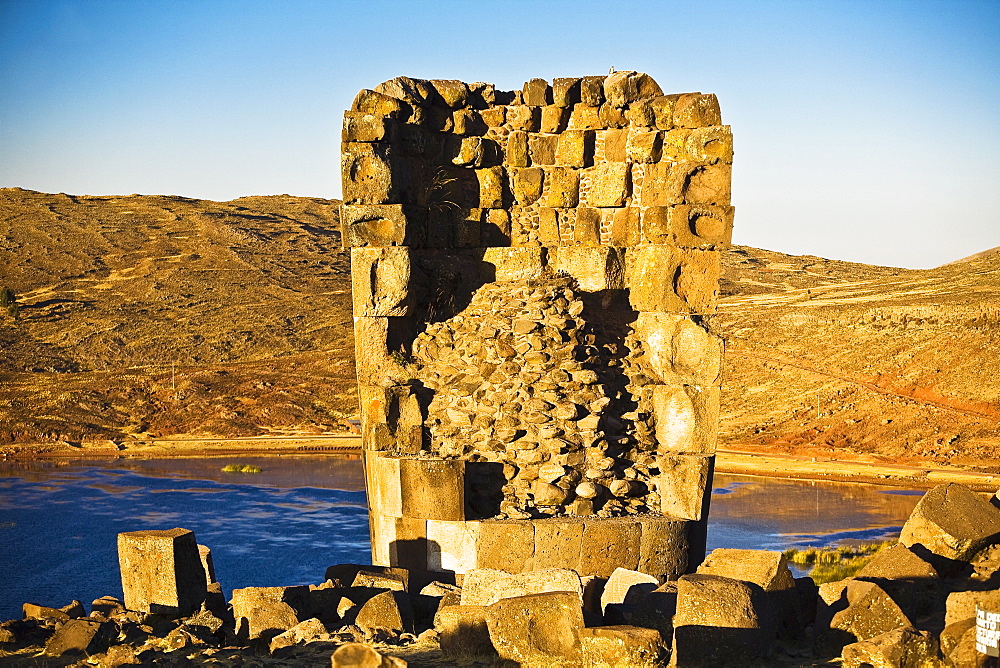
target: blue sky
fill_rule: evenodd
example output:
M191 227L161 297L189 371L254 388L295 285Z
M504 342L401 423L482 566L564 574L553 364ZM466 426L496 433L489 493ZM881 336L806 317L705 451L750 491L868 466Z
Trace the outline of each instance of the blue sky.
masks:
M908 267L930 267L1000 244L1000 2L967 0L877 2L828 1L521 1L346 2L191 0L0 0L0 185L78 194L174 194L213 199L276 193L339 197L339 131L341 115L357 91L398 75L489 81L513 89L529 78L602 74L612 67L650 72L666 92L715 91L735 135L734 202L737 208L735 242L786 252Z

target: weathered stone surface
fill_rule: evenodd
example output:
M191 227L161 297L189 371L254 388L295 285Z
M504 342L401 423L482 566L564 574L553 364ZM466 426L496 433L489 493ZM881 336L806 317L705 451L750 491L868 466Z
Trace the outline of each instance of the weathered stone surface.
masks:
M411 258L410 249L406 247L373 247L371 248L352 248L351 254L352 270L352 292L354 313L359 316L401 316L409 314L413 301L410 285L411 277Z
M615 107L622 108L642 98L659 96L663 94L658 84L648 74L631 71L623 71L610 74L603 82L604 94L609 103Z
M407 238L407 218L400 204L352 205L344 204L340 210L340 219L345 245L350 247L361 246L390 246L403 244Z
M310 618L299 623L286 631L279 634L270 640L269 648L272 653L281 648L314 640L324 640L330 638L326 627L318 618Z
M431 80L430 83L433 87L444 104L453 109L463 107L466 103L469 92L468 86L463 82L456 80Z
M400 632L413 632L413 610L409 597L402 591L390 590L375 595L362 604L354 618L354 623L361 628L370 630L379 629Z
M552 103L552 91L546 79L534 78L525 83L522 91L524 104L534 106L542 106Z
M347 643L339 647L331 656L331 662L332 668L404 668L408 665L406 661L398 657L384 656L369 645L358 643Z
M582 289L592 291L621 289L623 285L624 265L621 254L615 248L604 246L564 246L553 250L551 265L556 269L565 272L577 280Z
M760 588L749 583L721 576L696 574L682 576L677 583L677 609L673 620L674 630L674 659L678 666L691 665L747 665L752 661L770 654L770 634L765 627L758 601Z
M582 171L581 191L584 195L583 200L588 206L597 207L619 207L624 205L630 193L630 175L628 163L615 163L597 164Z
M388 144L361 142L343 144L341 156L341 167L344 202L352 204L384 204L397 203L402 193L401 186L403 175L395 172L392 167L396 161L394 152Z
M659 587L661 583L657 578L641 572L620 568L616 568L605 585L601 597L601 609L606 612L609 605L619 605L623 604L634 605L646 595Z
M581 551L580 572L587 575L610 576L616 568L636 569L639 562L641 529L638 523L624 518L604 521L597 518L584 522L583 544L586 548Z
M543 190L544 176L544 172L541 168L535 167L517 169L513 170L511 187L515 201L523 205L528 205L533 203L540 198Z
M477 542L479 530L479 522L471 521L446 521L433 519L427 521L427 563L429 569L459 573L464 573L478 566L477 551Z
M944 621L945 625L950 625L971 618L975 618L977 606L991 611L1000 610L1000 589L984 591L963 591L953 592L948 595L946 601L946 609Z
M288 587L250 587L233 590L231 602L238 637L245 639L252 639L264 636L269 638L293 627L304 619L299 617L309 608L309 590L307 586L290 586Z
M662 666L669 653L669 646L658 631L634 626L622 625L585 628L580 634L582 659L584 664L596 668L640 668Z
M653 575L662 579L675 578L688 571L689 554L692 550L688 534L690 523L669 518L650 517L640 520L639 525L641 529L639 561L636 570ZM692 563L699 562L703 555L703 553L690 555Z
M832 644L839 645L869 639L898 628L911 625L911 621L902 610L884 590L874 583L851 579L844 587L838 601L832 607L833 614L828 625L828 639ZM822 596L824 592L822 586L820 590Z
M443 656L448 659L467 660L479 657L496 657L496 650L491 642L488 626L488 608L481 605L452 605L440 608L434 618L434 629L439 633L439 642Z
M51 656L58 656L85 653L89 655L105 651L115 635L114 628L110 622L104 622L85 619L70 619L57 627L55 632L45 644L44 654Z
M576 207L579 202L579 184L580 180L578 171L567 167L555 167L547 172L545 180L545 193L542 201L545 206L559 208Z
M719 548L711 552L697 570L698 574L711 574L754 583L767 592L791 590L796 586L784 554L777 551Z
M60 621L65 621L71 618L67 612L56 608L30 603L24 603L22 606L22 618L27 619L44 620L48 619Z
M593 158L594 143L595 137L593 131L586 129L576 129L563 131L559 136L555 157L557 165L579 168L588 166Z
M584 625L580 598L576 593L550 592L503 599L489 606L488 625L490 638L500 657L528 666L558 665L562 662L579 660L581 650L580 635Z
M201 561L194 533L181 527L169 530L153 530L118 533L118 549L119 563L126 605L130 610L171 614L186 614L197 608L205 598L207 590L206 576Z
M874 557L855 575L859 578L898 579L916 580L925 579L937 580L939 575L932 565L922 559L911 549L902 544L895 544L876 553Z
M400 458L400 473L403 517L456 521L464 519L464 462L456 460L415 458Z
M528 135L528 151L530 159L532 165L553 165L556 161L556 152L559 136L555 134L540 134L532 133Z
M527 565L535 553L534 526L530 523L524 523L513 521L488 521L480 524L477 540L477 564L479 568L504 570L513 573L519 573L525 570Z
M583 589L580 577L576 571L565 568L542 569L518 574L513 574L498 570L480 568L471 570L465 574L462 587L462 605L477 605L488 606L502 599L549 592L570 592L582 600Z
M663 638L668 639L673 636L673 618L676 612L677 598L677 582L666 582L644 596L635 604L630 621L632 625L656 630L660 632Z
M347 142L374 142L392 140L396 127L394 123L386 117L356 112L345 112L342 134L342 141Z
M626 155L629 160L636 163L654 163L659 161L662 148L662 135L659 131L652 130L648 131L633 131L629 133L626 145Z
M677 99L675 103L672 118L673 124L680 127L695 128L721 125L721 114L718 101L714 94L703 95L698 93L682 94Z
M552 84L552 90L553 104L560 107L569 107L574 104L580 102L580 86L581 82L579 78L554 78Z
M952 483L933 488L922 497L904 525L899 541L922 557L926 551L946 560L967 561L977 552L992 541L1000 539L1000 510L964 486Z
M702 520L706 505L704 500L712 476L714 457L707 455L673 454L662 454L658 458L660 473L657 484L660 495L660 512L669 517L688 520ZM714 573L731 577L736 577L728 573ZM700 567L698 572L703 572Z
M937 643L928 631L919 631L912 627L904 627L876 636L872 638L845 646L842 653L843 661L842 665L846 668L919 668L937 663Z

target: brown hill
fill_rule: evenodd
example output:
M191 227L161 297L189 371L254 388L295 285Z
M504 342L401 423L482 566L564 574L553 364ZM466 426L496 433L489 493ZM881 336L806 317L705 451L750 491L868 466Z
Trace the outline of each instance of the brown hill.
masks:
M722 422L723 440L732 447L777 450L827 457L845 451L887 459L978 465L1000 471L1000 296L1000 252L987 252L931 270L908 270L835 261L809 256L792 256L745 247L733 247L726 255L721 304L712 324L727 340Z
M0 316L0 440L81 439L90 435L119 436L128 433L242 435L287 431L327 431L342 428L344 418L355 413L352 326L350 315L349 256L340 247L336 201L286 196L248 197L222 203L169 196L94 197L44 194L16 188L0 191L0 285L16 292L21 319Z
M225 203L166 196L78 197L0 189L0 284L17 292L21 319L0 315L0 441L123 437L128 434L229 436L334 432L356 415L348 255L340 246L336 201L284 196L242 198ZM1000 441L1000 253L985 253L932 270L905 270L735 247L726 253L720 310L710 324L728 340L722 421L723 447L829 456L958 463L995 468Z

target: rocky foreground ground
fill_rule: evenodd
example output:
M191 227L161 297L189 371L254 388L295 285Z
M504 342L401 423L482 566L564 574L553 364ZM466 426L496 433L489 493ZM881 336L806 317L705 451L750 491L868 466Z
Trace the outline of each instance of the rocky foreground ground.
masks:
M1000 620L1000 493L989 499L955 483L932 489L918 504L902 530L900 542L878 552L855 576L818 585L810 578L793 578L782 552L723 549L713 550L696 572L671 581L620 568L608 578L582 578L571 569L548 569L516 575L478 568L462 575L348 564L329 567L321 584L236 589L227 605L211 568L210 550L196 545L192 532L181 530L119 534L119 552L126 603L108 596L95 600L89 612L77 601L57 609L26 602L23 619L0 623L0 661L7 665L219 665L224 666L309 665L359 668L399 666L602 666L628 668L675 666L974 666L986 644L995 646Z
M129 450L155 438L341 434L357 412L348 252L341 248L336 200L284 196L250 197L219 203L174 196L75 196L0 188L0 288L15 293L17 314L0 308L0 446L6 452ZM723 382L720 447L823 458L905 462L920 466L954 464L999 474L1000 438L1000 250L934 269L913 270L865 265L736 246L725 252L719 311L709 322L727 341Z

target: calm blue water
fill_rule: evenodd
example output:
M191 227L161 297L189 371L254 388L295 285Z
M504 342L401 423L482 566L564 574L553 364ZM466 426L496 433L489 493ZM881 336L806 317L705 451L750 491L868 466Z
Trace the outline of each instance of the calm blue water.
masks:
M227 594L235 587L321 583L327 566L344 562L370 563L369 537L361 460L327 456L307 457L70 462L0 463L0 620L19 617L22 602L61 606L76 598L87 604L101 595L121 596L115 536L122 531L182 527L194 530L199 543L211 547L217 576ZM873 486L718 475L715 480L707 546L768 549L879 539L897 534L919 497L919 492ZM264 472L257 474L223 473L220 468L232 462L258 465Z

